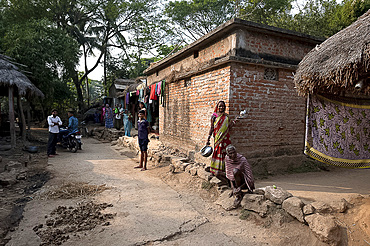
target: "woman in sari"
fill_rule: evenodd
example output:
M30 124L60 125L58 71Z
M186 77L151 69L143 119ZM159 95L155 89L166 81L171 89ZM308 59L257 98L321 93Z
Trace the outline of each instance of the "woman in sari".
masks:
M111 107L110 108L109 104L106 104L105 111L104 120L105 118L105 127L108 128L113 128L113 111Z
M233 121L230 120L229 115L225 113L226 105L224 101L219 101L216 106L215 110L211 118L211 126L206 144L210 146L210 139L213 134L214 140L214 149L211 162L210 172L216 176L221 177L226 176L225 171L225 167L226 147L231 144L229 131L235 123L236 119Z

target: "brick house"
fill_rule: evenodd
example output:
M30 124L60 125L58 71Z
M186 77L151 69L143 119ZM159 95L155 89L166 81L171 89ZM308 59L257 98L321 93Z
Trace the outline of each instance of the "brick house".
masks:
M210 117L218 100L225 100L227 107L227 111L232 119L242 110L247 109L248 116L237 123L231 131L231 143L236 146L238 151L248 158L256 171L261 173L274 172L282 168L282 163L286 169L301 160L304 140L305 99L297 97L293 81L294 73L300 60L314 47L324 40L315 37L283 29L258 24L238 19L232 19L174 54L151 65L146 71L148 85L164 80L166 81L166 104L159 106L159 125L160 139L166 144L187 150L198 150L205 144L210 126Z

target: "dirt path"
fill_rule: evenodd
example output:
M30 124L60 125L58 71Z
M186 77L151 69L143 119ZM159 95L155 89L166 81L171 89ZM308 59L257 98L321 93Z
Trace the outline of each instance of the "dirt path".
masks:
M84 139L84 150L74 154L62 150L58 156L49 160L48 170L52 173L52 179L41 189L40 194L66 183L75 182L85 182L96 185L104 184L111 188L94 197L69 199L43 200L36 197L25 208L24 217L17 230L10 234L11 239L7 245L40 245L41 240L34 230L36 225L45 224L51 213L59 206L76 206L82 202L91 200L97 203L109 203L114 206L105 209L103 213L112 213L117 215L109 221L110 225L106 226L99 225L90 230L72 233L63 245L213 245L322 245L307 227L294 220L284 225L276 226L261 220L239 220L240 210L226 212L213 203L215 196L214 192L200 189L201 181L190 177L184 173L173 175L167 174L167 168L157 168L142 172L133 168L137 163L127 156L132 156L132 152L124 149L117 151L108 144L103 144L94 139ZM265 181L280 184L277 179L272 181Z

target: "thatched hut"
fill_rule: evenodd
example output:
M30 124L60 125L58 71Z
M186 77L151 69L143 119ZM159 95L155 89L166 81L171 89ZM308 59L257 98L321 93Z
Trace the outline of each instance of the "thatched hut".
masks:
M9 118L10 124L11 146L15 147L16 143L15 128L14 119L15 121L14 111L14 94L18 95L18 105L20 108L21 115L21 119L23 123L23 134L25 137L25 118L23 113L22 104L20 98L22 96L28 95L29 96L37 96L44 97L43 93L22 73L18 67L11 62L9 57L0 54L0 91L2 96L8 96L9 102Z
M307 97L306 141L305 154L325 163L343 167L356 168L365 168L370 167L370 9L354 23L331 37L308 53L300 63L295 75L294 82L299 95Z

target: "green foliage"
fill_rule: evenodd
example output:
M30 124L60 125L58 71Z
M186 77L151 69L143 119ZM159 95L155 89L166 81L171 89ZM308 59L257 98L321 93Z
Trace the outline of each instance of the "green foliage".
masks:
M165 14L169 19L171 24L171 28L175 30L173 31L184 40L189 39L194 40L204 35L231 18L234 13L234 5L232 1L226 0L192 0L190 1L183 0L179 1L171 1L165 5Z
M238 7L240 9L238 17L247 20L263 24L270 25L278 26L285 21L289 19L287 14L292 8L291 2L294 0L248 0L246 1L241 1Z
M37 20L31 19L23 23L8 24L4 32L1 41L3 52L12 57L18 62L28 66L24 69L32 73L28 76L33 83L43 91L46 97L45 102L53 101L56 98L61 101L71 96L67 91L61 90L67 93L59 93L56 89L68 72L68 68L73 67L78 63L78 58L79 50L76 42L72 39L62 30L57 28L49 21L45 19Z

